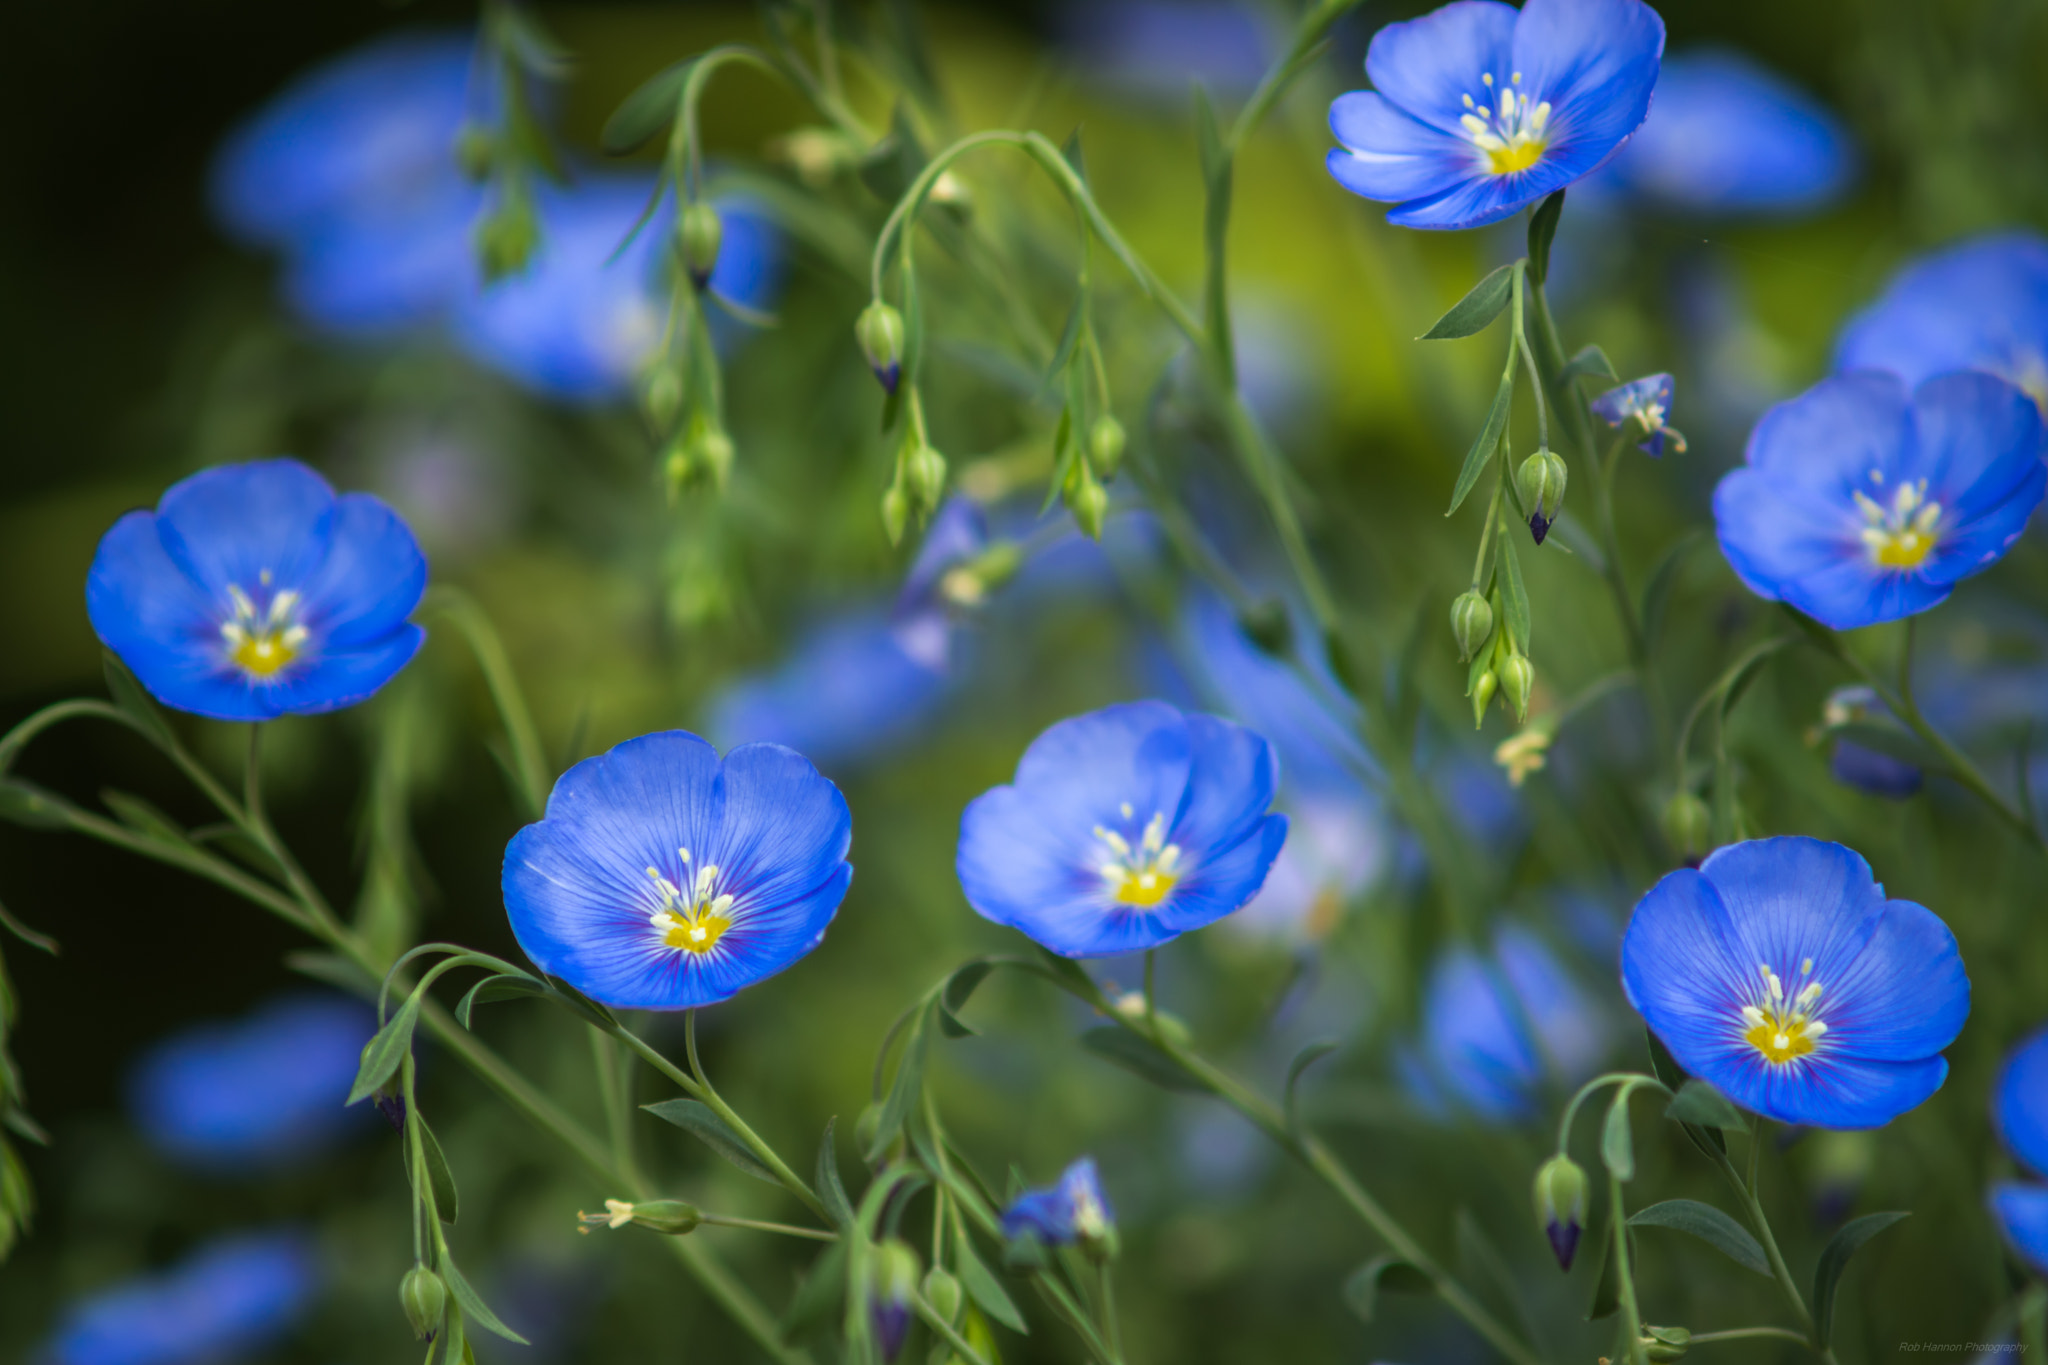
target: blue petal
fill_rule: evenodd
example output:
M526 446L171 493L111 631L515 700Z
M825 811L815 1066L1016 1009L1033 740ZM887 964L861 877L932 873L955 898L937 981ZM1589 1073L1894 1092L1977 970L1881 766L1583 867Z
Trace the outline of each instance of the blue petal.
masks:
M1201 860L1155 911L1162 928L1169 931L1160 941L1205 926L1244 907L1258 894L1289 833L1286 815L1266 815L1242 841L1226 850Z
M355 705L369 698L409 663L425 640L425 632L417 625L405 624L366 645L356 649L321 649L302 664L296 663L267 681L242 683L254 703L268 708L266 715L322 713Z
M1438 960L1426 989L1423 1022L1429 1056L1438 1077L1478 1116L1493 1123L1526 1117L1532 1110L1530 1094L1541 1079L1542 1066L1504 973L1469 949L1454 949Z
M1014 784L1043 810L1085 832L1098 824L1121 830L1134 819L1139 828L1156 812L1172 820L1182 807L1193 759L1187 720L1177 709L1163 702L1143 701L1112 706L1055 723L1034 740L1020 760ZM1121 816L1122 805L1131 805L1133 817Z
M1377 92L1363 91L1341 95L1331 106L1330 125L1342 148L1329 153L1326 164L1331 174L1347 189L1366 198L1384 202L1398 202L1437 195L1473 176L1476 168L1475 151L1470 142L1406 115Z
M2048 1175L2048 1029L2032 1035L2015 1050L2003 1066L1995 1089L1994 1112L2001 1138L2015 1157L2039 1174Z
M1607 1051L1610 1036L1606 1021L1580 986L1539 937L1517 924L1504 925L1496 935L1496 956L1526 1022L1551 1067L1568 1083L1583 1079Z
M253 594L259 586L273 581L281 588L301 583L326 557L336 500L333 490L321 476L295 459L276 459L211 467L168 488L158 506L158 530L168 554L208 593L222 597L231 584Z
M2015 387L1980 371L1939 375L1921 384L1913 393L1912 416L1915 439L1915 470L1902 470L1901 475L1928 479L1928 497L1965 519L1979 516L2007 502L2042 461L2043 429L2039 408Z
M1903 760L1845 739L1836 739L1830 758L1830 771L1837 781L1870 794L1894 800L1904 800L1916 795L1924 786L1924 775L1921 769Z
M347 649L373 642L395 630L417 606L426 586L427 564L411 531L389 506L369 494L349 493L336 500L326 558L320 566L295 585L305 598L305 622L323 648Z
M1836 356L1837 369L1872 367L1892 370L1912 385L1945 371L1976 368L1998 374L2029 389L2038 400L2048 372L2048 242L2032 232L2010 232L1978 238L1918 260L1894 278L1881 299L1850 322L1843 332Z
M1815 976L1823 982L1822 1015L1829 1029L1822 1046L1827 1050L1840 1048L1861 1057L1877 1060L1917 1060L1946 1048L1959 1035L1970 1010L1971 989L1954 935L1940 918L1915 902L1894 900L1887 902L1867 944L1846 968L1826 977L1817 958Z
M298 316L320 330L350 338L375 339L440 321L456 304L482 287L472 236L482 205L481 194L465 184L456 184L438 201L404 217L341 217L303 235L289 256L281 285L287 302Z
M1933 555L1920 568L1917 575L1927 583L1943 587L1986 570L2003 557L2025 531L2048 486L2048 468L2033 460L2022 472L2018 482L2006 490L2005 500L1961 525L1942 538Z
M296 1229L264 1233L246 1233L206 1243L166 1273L130 1279L69 1306L39 1356L53 1365L181 1365L243 1358L263 1352L280 1342L306 1313L322 1276L312 1239Z
M1868 564L1857 526L1835 506L1809 498L1789 496L1768 473L1752 468L1737 468L1724 477L1714 490L1713 507L1718 542L1730 566L1752 593L1776 601L1800 581L1849 563Z
M1880 1127L1929 1099L1946 1079L1949 1064L1940 1056L1908 1061L1867 1060L1843 1053L1815 1054L1804 1066L1772 1067L1752 1048L1738 1069L1704 1076L1751 1111L1781 1123L1835 1130L1856 1130ZM1749 1080L1735 1079L1746 1071Z
M1018 1196L1002 1214L1001 1228L1004 1238L1014 1239L1030 1233L1050 1245L1061 1245L1074 1240L1072 1203L1063 1190L1055 1188L1029 1190Z
M1366 72L1376 90L1401 111L1456 136L1466 94L1483 103L1488 92L1483 74L1505 82L1511 75L1510 52L1517 25L1517 10L1494 0L1457 0L1417 19L1385 25L1372 38L1366 60Z
M101 540L87 578L86 595L89 620L101 641L123 659L152 693L177 709L189 709L179 700L188 685L218 670L221 665L218 607L165 551L154 512L134 511L123 515Z
M1550 145L1543 162L1561 161L1574 167L1572 179L1592 169L1644 121L1658 76L1665 38L1664 23L1655 10L1637 0L1527 0L1513 33L1513 64L1523 77L1521 88L1552 104Z
M1877 371L1860 371L1828 378L1797 397L1771 408L1753 431L1744 453L1747 466L1766 472L1775 482L1851 511L1851 489L1871 490L1870 471L1878 470L1888 479L1920 476L1917 470L1907 469L1909 392L1896 377Z
M2008 1182L1993 1187L1989 1202L2004 1235L2014 1248L2039 1274L2048 1275L2048 1187Z
M1403 204L1388 214L1387 221L1398 226L1443 230L1462 230L1501 221L1568 182L1575 176L1555 174L1549 158L1531 170L1504 175L1477 172L1474 177L1437 195Z
M1767 965L1780 973L1789 992L1804 960L1813 960L1813 978L1829 984L1841 979L1874 942L1888 908L1865 859L1842 845L1798 835L1745 841L1718 849L1699 869L1713 885L1728 916L1730 944L1747 979L1760 980L1760 966Z
M968 903L986 919L1021 930L1036 941L1066 956L1098 956L1121 950L1138 927L1129 915L1115 916L1101 876L1093 869L1102 854L1084 824L1043 814L1035 797L1013 786L1001 786L979 796L964 810L955 869ZM1106 927L1114 919L1126 937L1105 937Z
M725 756L722 773L723 798L719 832L702 856L714 859L726 874L725 884L747 902L772 908L805 897L836 874L851 848L851 816L842 793L802 755L778 744L761 743L739 746ZM812 937L824 929L816 924Z
M1739 1103L1749 1104L1747 1096L1721 1081L1721 1075L1753 1051L1730 1026L1750 996L1756 965L1742 960L1728 912L1712 882L1698 870L1680 869L1665 876L1638 902L1629 922L1622 947L1622 980L1626 998L1689 1073L1710 1079Z
M1180 806L1167 839L1200 857L1203 850L1232 848L1247 837L1271 805L1279 776L1274 751L1262 737L1229 721L1197 713L1184 717L1191 746L1189 774Z

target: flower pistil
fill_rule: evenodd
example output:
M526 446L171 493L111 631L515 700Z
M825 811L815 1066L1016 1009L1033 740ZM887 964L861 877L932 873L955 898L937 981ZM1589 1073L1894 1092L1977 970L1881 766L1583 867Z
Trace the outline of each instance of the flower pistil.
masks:
M268 679L294 661L310 634L296 619L301 594L289 589L273 593L265 610L259 612L250 595L238 585L228 586L234 616L219 626L230 661L256 679ZM271 576L266 570L260 578L266 588Z
M714 894L720 867L709 863L698 868L688 894L652 867L645 869L663 898L661 906L649 917L652 925L662 932L662 942L669 947L698 954L709 954L732 923L731 911L735 900L732 894ZM685 869L692 863L687 848L678 850Z
M1155 812L1145 827L1135 848L1125 836L1098 824L1092 834L1109 852L1099 869L1116 901L1146 909L1158 905L1173 889L1179 879L1182 850L1179 845L1166 843L1164 814ZM1133 818L1133 807L1125 802L1119 809L1126 820Z
M1515 72L1508 86L1497 89L1497 110L1476 102L1468 92L1461 97L1467 112L1459 119L1467 137L1484 155L1484 166L1494 175L1505 175L1527 170L1541 159L1548 145L1547 132L1552 106L1518 90L1522 73ZM1485 72L1481 79L1488 91L1493 92L1496 84L1493 74Z
M1908 569L1919 566L1935 548L1943 507L1927 498L1927 481L1923 479L1899 485L1888 508L1859 489L1852 494L1866 524L1860 533L1874 563L1887 568ZM1881 471L1871 470L1870 480L1881 487L1884 481Z
M1819 981L1809 981L1792 1000L1786 997L1780 977L1765 963L1758 968L1765 985L1766 999L1760 1004L1743 1005L1740 1012L1745 1027L1741 1036L1773 1066L1781 1066L1813 1053L1829 1027L1816 1017L1823 986ZM1810 957L1802 963L1801 976L1809 976L1814 968Z

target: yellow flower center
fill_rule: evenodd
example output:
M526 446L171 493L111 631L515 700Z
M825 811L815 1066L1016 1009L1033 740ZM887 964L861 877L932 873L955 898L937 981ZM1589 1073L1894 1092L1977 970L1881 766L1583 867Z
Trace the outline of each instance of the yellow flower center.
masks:
M1759 969L1765 985L1765 998L1761 1003L1742 1006L1743 1038L1774 1066L1783 1066L1814 1052L1829 1027L1816 1017L1823 986L1817 981L1808 982L1791 1000L1786 997L1780 977L1765 963ZM1802 964L1801 977L1810 975L1814 964L1810 958Z
M1517 71L1507 86L1497 89L1493 74L1483 74L1484 95L1493 96L1493 104L1478 103L1469 93L1461 98L1467 112L1459 119L1467 138L1482 154L1487 171L1497 176L1525 171L1539 162L1547 149L1551 105L1518 91L1521 75Z
M650 915L650 923L661 932L662 943L668 947L701 955L710 953L733 923L732 909L735 899L731 894L717 894L716 883L720 870L716 864L706 864L698 868L687 894L653 867L645 869L662 898L662 905ZM691 856L686 848L678 850L684 867L690 866Z
M1865 524L1860 534L1873 563L1889 569L1912 569L1923 563L1939 543L1939 526L1943 512L1940 504L1927 500L1927 483L1925 479L1898 486L1888 505L1857 489L1852 495ZM1871 470L1869 478L1881 491L1884 479L1881 471Z
M1181 847L1166 843L1164 814L1155 813L1146 825L1136 846L1121 834L1098 825L1092 833L1105 847L1106 857L1099 869L1117 902L1141 908L1155 907L1171 893L1181 874ZM1133 807L1125 802L1120 810L1126 820L1133 818Z
M273 594L266 609L259 612L250 596L238 585L230 585L228 591L234 615L219 627L229 661L257 680L269 679L299 656L308 637L308 629L295 620L301 595L291 589ZM266 569L258 581L267 588L271 576Z

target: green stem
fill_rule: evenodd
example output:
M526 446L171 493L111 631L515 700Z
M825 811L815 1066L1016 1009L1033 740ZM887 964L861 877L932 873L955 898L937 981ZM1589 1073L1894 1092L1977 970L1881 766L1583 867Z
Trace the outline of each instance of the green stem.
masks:
M703 1224L755 1230L826 1242L837 1242L838 1234L829 1231L776 1222L700 1213L700 1220Z
M991 1365L987 1358L980 1354L921 1294L912 1290L912 1303L917 1315L938 1335L944 1340L955 1355L970 1365Z
M1783 1328L1767 1326L1752 1327L1691 1334L1689 1346L1722 1341L1763 1338L1787 1340L1803 1345L1809 1344L1806 1338L1800 1334Z
M1322 0L1297 23L1294 38L1286 55L1268 70L1233 124L1227 142L1228 152L1233 155L1311 61L1318 47L1338 20L1360 4L1362 0Z
M519 794L529 816L538 819L544 811L549 787L548 769L535 725L502 641L493 624L474 599L459 589L439 584L429 590L423 604L427 612L445 617L462 634L481 672L505 729Z
M1642 1318L1635 1288L1629 1253L1629 1241L1622 1180L1610 1170L1608 1178L1610 1199L1610 1220L1614 1241L1610 1254L1616 1270L1623 1339L1627 1344L1630 1365L1646 1365L1647 1357L1641 1338ZM1625 1095L1619 1102L1626 1103Z
M1109 1261L1105 1260L1099 1263L1099 1290L1097 1306L1102 1332L1114 1354L1121 1360L1123 1352L1115 1298L1113 1268Z

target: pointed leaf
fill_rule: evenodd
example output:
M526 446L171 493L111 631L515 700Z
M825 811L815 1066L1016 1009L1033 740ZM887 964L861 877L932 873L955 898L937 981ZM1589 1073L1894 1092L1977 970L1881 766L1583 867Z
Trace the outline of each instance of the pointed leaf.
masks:
M1423 1294L1433 1293L1434 1285L1425 1273L1410 1263L1389 1255L1383 1255L1370 1261L1353 1273L1344 1283L1342 1293L1347 1306L1364 1322L1372 1322L1375 1312L1380 1292Z
M68 828L71 822L66 811L67 802L37 785L17 778L0 778L0 819L29 828L54 830Z
M1665 1111L1667 1116L1682 1123L1742 1132L1748 1132L1748 1123L1731 1101L1709 1083L1697 1078L1685 1082Z
M904 1046L889 1093L885 1100L876 1131L863 1154L870 1163L879 1160L896 1138L922 1093L923 1071L929 1044L929 1031L925 1014L920 1013Z
M140 797L111 788L100 792L102 802L129 828L155 841L176 845L187 845L190 841L186 831L153 804Z
M1530 643L1530 605L1513 542L1515 538L1507 527L1501 527L1499 549L1500 578L1504 622L1509 639L1517 651L1527 654Z
M1625 1182L1632 1180L1635 1170L1632 1137L1628 1108L1628 1093L1624 1089L1610 1105L1603 1129L1601 1148L1603 1163L1618 1180Z
M1486 276L1436 322L1419 340L1455 339L1472 336L1485 329L1504 311L1510 300L1514 262L1500 267Z
M1085 184L1087 179L1082 138L1082 127L1077 125L1061 147L1061 155L1077 176Z
M526 1339L505 1325L480 1298L457 1267L452 1257L444 1254L440 1259L437 1269L467 1316L479 1326L505 1339L520 1345L531 1345Z
M163 748L174 748L176 741L161 710L122 661L111 651L104 651L104 672L112 700L116 707L136 721L146 735Z
M853 1208L841 1178L836 1149L836 1115L828 1120L821 1141L816 1163L815 1186L829 1218L835 1227L842 1229L850 1227L853 1221Z
M415 1111L408 1120L417 1125L422 1147L422 1153L438 1216L443 1223L456 1224L459 1208L459 1196L451 1171L438 1140L422 1116Z
M633 152L657 134L667 129L678 115L681 93L698 59L694 57L668 66L644 82L623 100L606 121L600 135L600 146L607 155L620 156Z
M688 1132L740 1170L770 1184L780 1184L775 1174L759 1160L741 1137L717 1114L702 1102L686 1097L640 1106L647 1112Z
M1576 353L1560 372L1558 378L1560 388L1581 377L1597 377L1612 383L1618 383L1618 376L1601 346L1589 344Z
M1619 1309L1619 1284L1613 1252L1613 1237L1609 1220L1611 1212L1602 1215L1601 1224L1604 1229L1597 1238L1602 1257L1601 1268L1586 1316L1586 1321L1597 1321L1613 1315ZM1631 1267L1636 1261L1634 1233L1631 1229L1626 1233Z
M481 979L463 996L455 1011L456 1020L466 1029L472 1028L471 1018L475 1006L493 1001L521 997L544 997L550 994L545 984L530 977L506 975L496 975Z
M1560 219L1565 199L1565 190L1559 189L1545 198L1532 214L1528 234L1528 251L1530 264L1536 282L1539 286L1546 282L1551 250Z
M1824 1348L1831 1343L1832 1317L1840 1278L1850 1258L1872 1237L1910 1216L1908 1211L1887 1211L1860 1217L1843 1226L1824 1249L1816 1270L1814 1285L1814 1315L1819 1344Z
M52 955L58 955L60 945L54 938L31 929L14 916L4 905L0 905L0 925L27 944L40 949Z
M1028 1334L1028 1326L1020 1311L995 1275L979 1258L965 1237L955 1241L955 1271L968 1296L991 1318L1018 1334Z
M1739 1264L1769 1279L1773 1273L1762 1247L1750 1233L1725 1212L1711 1205L1692 1200L1676 1199L1653 1205L1638 1212L1628 1220L1631 1227L1654 1226L1678 1230L1706 1242Z
M1283 1095L1283 1111L1290 1129L1298 1128L1297 1087L1303 1073L1316 1062L1337 1049L1342 1043L1337 1039L1323 1039L1310 1042L1297 1053L1290 1063L1286 1076Z
M364 1047L358 1074L345 1103L352 1105L366 1098L386 1083L397 1070L410 1047L421 1004L421 993L415 989L392 1017Z
M1189 1093L1208 1093L1209 1087L1151 1042L1119 1026L1107 1025L1089 1029L1080 1036L1082 1046L1102 1058L1170 1091Z
M957 1011L964 1006L980 983L993 969L993 964L985 961L972 961L956 970L947 980L941 991L938 1006L938 1016L941 1029L948 1037L955 1038L975 1035L978 1031L957 1017Z
M1453 514L1468 496L1497 449L1510 412L1514 385L1514 367L1511 362L1503 376L1483 427L1465 457L1446 516Z
M847 1245L843 1239L827 1248L814 1263L785 1312L780 1324L780 1335L785 1342L794 1342L802 1339L823 1325L836 1314L845 1297Z

